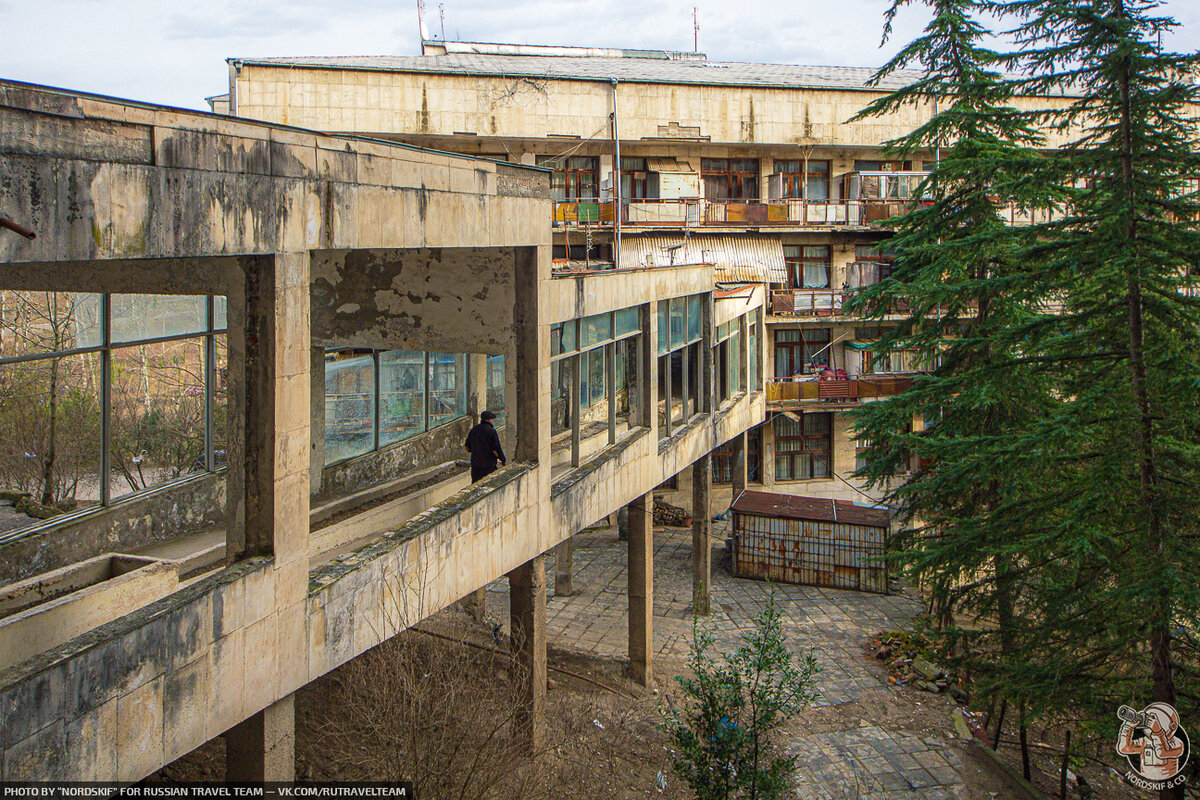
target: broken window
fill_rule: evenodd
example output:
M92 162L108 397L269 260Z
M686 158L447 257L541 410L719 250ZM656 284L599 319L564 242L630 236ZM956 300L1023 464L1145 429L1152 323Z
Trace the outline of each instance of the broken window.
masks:
M714 484L729 484L733 482L733 474L735 463L734 443L730 441L719 446L712 451L713 461L713 475L712 480ZM746 465L748 482L761 482L762 425L758 425L746 432Z
M701 395L701 355L698 344L703 339L705 294L657 301L658 329L657 353L659 357L658 417L660 438L668 436L673 428L683 424L695 414L703 411L706 404Z

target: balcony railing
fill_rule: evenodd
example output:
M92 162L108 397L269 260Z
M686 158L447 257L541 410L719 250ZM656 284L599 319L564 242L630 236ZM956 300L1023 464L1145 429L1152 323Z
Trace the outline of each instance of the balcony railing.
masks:
M905 213L913 206L909 202L781 199L764 201L755 200L647 199L621 201L621 223L631 227L662 227L666 228L713 227L810 226L845 227L865 226ZM611 226L614 221L615 200L573 200L569 201L554 201L553 220L555 227L588 226Z
M773 379L766 384L766 399L769 404L781 407L794 407L829 404L840 405L852 405L867 400L896 395L910 388L912 384L912 377L880 375L876 376L861 376L840 380L821 380L815 377L798 381L791 379Z
M776 290L771 293L770 314L774 316L831 316L841 314L844 296L843 291L831 289L796 289L792 290Z

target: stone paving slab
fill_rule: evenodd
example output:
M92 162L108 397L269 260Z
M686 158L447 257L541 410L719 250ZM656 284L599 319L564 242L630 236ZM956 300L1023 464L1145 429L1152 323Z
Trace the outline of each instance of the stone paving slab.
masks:
M712 613L704 622L715 634L715 649L722 653L737 645L741 631L753 628L753 619L774 592L790 642L797 655L813 651L822 669L817 678L818 706L838 706L884 685L884 670L864 653L865 642L878 631L906 627L921 609L919 601L907 594L882 595L816 587L776 584L733 577L722 565L726 523L714 523ZM902 798L941 800L964 797L959 750L936 738L922 738L912 733L867 725L806 736L793 741L794 751L799 754L798 797L831 800ZM626 544L617 539L615 529L597 528L579 533L574 540L573 596L554 597L553 558L548 554L547 640L554 648L617 660L627 658ZM679 529L654 530L654 641L657 658L684 659L689 651L692 635L691 532ZM488 615L508 629L508 581L500 580L488 587Z

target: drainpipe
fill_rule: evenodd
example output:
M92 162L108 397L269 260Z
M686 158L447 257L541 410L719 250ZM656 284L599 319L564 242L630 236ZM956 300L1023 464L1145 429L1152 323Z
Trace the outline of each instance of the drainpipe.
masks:
M621 238L621 218L622 214L621 201L621 173L620 166L621 162L619 138L619 129L617 99L618 81L615 77L611 79L613 112L613 131L614 153L613 180L614 214L614 232L613 255L614 269L620 268Z

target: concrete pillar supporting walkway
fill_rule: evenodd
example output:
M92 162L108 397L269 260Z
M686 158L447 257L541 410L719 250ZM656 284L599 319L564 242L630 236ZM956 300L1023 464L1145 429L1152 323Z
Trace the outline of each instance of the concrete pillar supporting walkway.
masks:
M573 561L574 537L570 536L555 547L555 595L559 597L571 596L575 593L573 582Z
M630 663L631 676L635 682L643 686L650 686L653 681L653 521L653 493L648 493L635 499L629 506L628 574L628 652Z
M295 776L295 722L294 695L290 694L237 725L225 734L226 756L226 780L254 782L275 781L292 781Z
M693 609L697 615L707 615L711 613L710 591L711 587L711 556L712 552L711 533L711 454L705 454L692 465L693 484L692 489L692 541Z
M510 585L510 627L516 679L518 685L521 707L515 721L514 735L519 738L531 754L541 749L545 732L545 704L547 681L546 642L546 590L544 556L540 555L518 567L508 574Z

